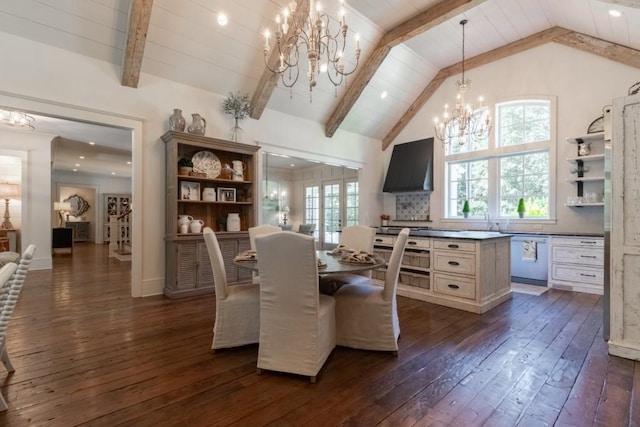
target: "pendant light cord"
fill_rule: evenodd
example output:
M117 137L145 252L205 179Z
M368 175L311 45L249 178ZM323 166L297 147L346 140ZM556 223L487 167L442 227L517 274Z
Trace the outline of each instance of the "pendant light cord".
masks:
M465 80L464 76L465 72L465 26L468 22L469 21L465 19L461 21L460 20L460 25L462 25L462 80L461 80L464 85Z

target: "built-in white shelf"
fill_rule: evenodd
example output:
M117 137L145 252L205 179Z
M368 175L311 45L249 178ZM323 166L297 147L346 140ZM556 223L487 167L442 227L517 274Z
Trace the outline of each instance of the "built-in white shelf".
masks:
M567 158L567 161L571 162L584 161L582 162L595 161L604 160L604 154L592 154L594 155L581 156L571 157Z
M595 133L589 134L582 136L574 137L570 137L566 138L567 142L572 143L576 143L576 144L595 141L603 141L604 139L604 132L599 132Z
M596 202L592 203L588 203L570 204L565 204L565 206L570 207L584 207L597 206L601 207L605 205L604 204L603 202Z
M596 177L578 177L570 179L567 179L567 182L571 182L575 183L582 182L593 182L604 181L604 176L598 176Z

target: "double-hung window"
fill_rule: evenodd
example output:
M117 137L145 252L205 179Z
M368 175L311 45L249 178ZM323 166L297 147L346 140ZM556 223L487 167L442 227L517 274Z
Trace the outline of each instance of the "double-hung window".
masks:
M555 130L555 99L551 97L538 97L527 99L520 99L496 104L494 116L495 125L489 137L481 141L448 144L445 148L445 198L445 218L461 218L464 202L468 200L470 208L469 216L479 218L503 218L518 217L517 206L521 197L525 202L525 219L550 219L554 214L554 198L555 190L552 185L555 166L554 152Z

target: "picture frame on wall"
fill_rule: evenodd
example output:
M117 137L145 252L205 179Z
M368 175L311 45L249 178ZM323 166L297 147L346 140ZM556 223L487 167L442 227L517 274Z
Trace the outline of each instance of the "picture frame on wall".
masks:
M187 181L182 181L180 189L180 200L185 200L200 201L200 183Z
M236 189L234 188L225 188L219 187L217 190L218 201L223 202L236 202Z

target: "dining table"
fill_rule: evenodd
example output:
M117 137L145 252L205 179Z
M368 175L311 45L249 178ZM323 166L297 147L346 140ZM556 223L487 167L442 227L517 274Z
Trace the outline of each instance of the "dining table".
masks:
M384 267L386 263L384 259L378 255L372 253L370 256L372 263L350 262L343 260L340 254L335 254L327 250L317 250L316 255L319 263L318 272L321 275L327 274L360 272ZM234 259L233 263L238 266L255 271L259 271L257 259Z

